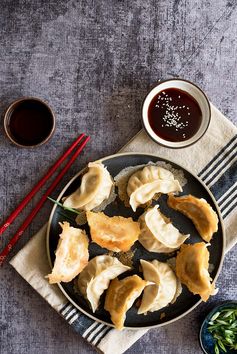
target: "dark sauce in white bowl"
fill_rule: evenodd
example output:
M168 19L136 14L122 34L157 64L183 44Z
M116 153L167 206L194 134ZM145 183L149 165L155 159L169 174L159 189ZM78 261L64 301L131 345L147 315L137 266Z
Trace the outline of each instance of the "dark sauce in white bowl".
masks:
M201 125L202 119L202 113L198 103L191 95L184 91L177 88L168 88L156 94L149 104L148 111L148 120L151 127L155 134L166 141L177 142L187 140L194 136L198 131Z

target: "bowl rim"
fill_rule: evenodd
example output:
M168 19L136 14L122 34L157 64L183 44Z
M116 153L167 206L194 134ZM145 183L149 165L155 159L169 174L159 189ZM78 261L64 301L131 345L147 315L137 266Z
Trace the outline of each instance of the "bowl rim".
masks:
M14 144L19 147L24 148L32 149L36 147L38 147L46 143L53 135L55 131L56 121L55 114L51 107L43 100L39 98L31 96L25 96L13 101L6 109L3 115L3 124L5 133L9 140ZM31 100L36 101L40 103L47 108L51 115L52 119L52 127L49 134L39 143L31 145L25 145L20 143L15 140L11 134L9 129L8 124L10 117L11 111L19 104L25 101L29 101Z
M173 149L178 149L185 148L191 146L201 139L203 137L207 130L210 124L211 118L211 107L210 102L207 96L203 90L197 85L191 81L186 79L174 77L174 78L165 79L159 80L159 82L153 85L147 93L142 102L141 109L141 116L142 126L145 131L150 138L156 143L161 146ZM201 135L195 140L191 143L185 144L185 140L184 142L183 140L183 145L175 146L171 146L169 141L167 140L167 144L164 143L157 140L152 136L150 134L147 129L145 122L144 124L143 110L144 104L147 98L151 91L157 87L162 84L171 81L182 81L194 86L195 87L199 90L204 97L207 103L208 109L207 125L206 125L205 129ZM182 143L182 142L178 142L179 144Z

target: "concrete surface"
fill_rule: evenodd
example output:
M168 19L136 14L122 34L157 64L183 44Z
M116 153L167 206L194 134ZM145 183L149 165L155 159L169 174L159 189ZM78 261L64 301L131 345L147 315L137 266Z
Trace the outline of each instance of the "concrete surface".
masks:
M178 75L194 81L204 89L213 103L237 125L237 70L237 0L190 0L78 1L56 0L50 1L2 0L0 12L0 114L16 98L27 95L37 96L49 102L57 115L57 126L55 134L48 144L34 150L20 149L12 145L3 134L2 123L0 127L0 177L1 223L5 219L48 168L76 136L83 131L92 136L92 141L78 161L66 176L54 194L55 196L64 185L86 162L115 152L127 142L140 128L140 106L147 89L159 79L172 75ZM83 354L95 352L53 311L7 263L0 271L0 354L53 353ZM226 257L222 273L218 282L219 294L207 304L203 304L182 320L164 328L152 330L128 350L126 354L141 353L178 353L182 354L201 353L198 342L198 330L201 319L214 302L225 299L237 299L236 247ZM17 252L47 219L50 209L49 204L39 213L12 254ZM13 226L0 239L2 248L38 199L35 197Z

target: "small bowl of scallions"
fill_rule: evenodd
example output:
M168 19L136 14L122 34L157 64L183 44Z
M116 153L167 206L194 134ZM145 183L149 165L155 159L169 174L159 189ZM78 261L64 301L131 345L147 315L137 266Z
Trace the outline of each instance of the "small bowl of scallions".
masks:
M199 336L201 347L204 353L209 354L221 354L225 353L232 354L237 353L237 301L229 301L214 308L207 316L203 322L201 327Z

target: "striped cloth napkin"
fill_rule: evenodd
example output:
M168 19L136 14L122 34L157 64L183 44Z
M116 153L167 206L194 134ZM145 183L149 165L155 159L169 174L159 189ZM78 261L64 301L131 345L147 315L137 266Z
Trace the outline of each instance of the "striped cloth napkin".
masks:
M156 154L161 157L173 160L195 173L203 180L213 193L219 205L223 216L226 232L227 239L226 246L226 253L237 241L237 158L236 154L237 148L237 128L227 119L212 105L212 118L210 126L204 137L198 142L192 146L184 149L173 150L162 147L151 141L144 131L140 131L120 152L139 152ZM93 320L83 314L67 301L65 297L56 285L49 285L44 276L50 272L47 258L45 242L46 224L10 262L20 275L57 311L74 329L78 333L99 351L105 353L121 354L125 351L148 330L127 330L119 331Z

